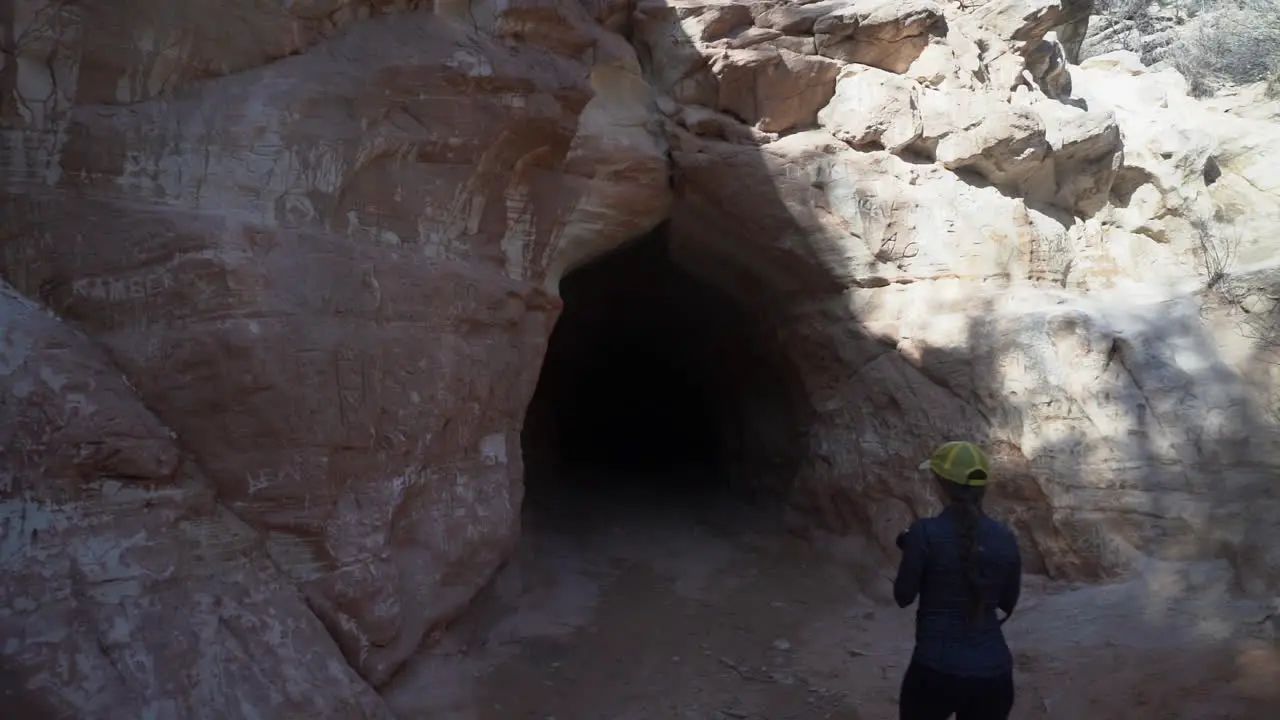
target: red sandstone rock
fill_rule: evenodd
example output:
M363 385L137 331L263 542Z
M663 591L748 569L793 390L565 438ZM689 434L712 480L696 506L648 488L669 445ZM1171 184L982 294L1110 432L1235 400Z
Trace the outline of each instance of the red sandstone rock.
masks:
M13 673L46 710L69 716L103 718L277 716L290 713L323 718L388 718L381 700L338 656L336 645L293 586L266 557L259 536L216 503L214 492L192 458L181 452L175 435L142 404L127 380L88 339L6 285L0 287L0 457L0 564L5 580L0 590L0 633L6 675Z
M1247 393L1236 375L1264 355L1203 325L1198 298L1167 300L1168 286L1196 280L1197 227L1218 209L1251 206L1259 229L1275 216L1261 123L1197 110L1153 74L1116 72L1119 119L1075 110L1014 81L1027 67L1006 41L1036 41L1066 4L1002 2L983 28L941 31L937 8L926 2L706 3L512 2L502 8L457 2L311 0L268 12L255 3L23 3L5 25L14 45L0 71L0 275L78 330L8 292L4 312L2 405L5 593L0 604L0 656L31 689L74 712L235 717L274 707L322 717L379 717L384 711L364 680L379 686L442 624L462 611L516 543L523 490L519 430L559 308L558 279L669 217L678 262L754 308L787 350L813 421L793 500L809 522L887 542L931 501L909 472L938 438L965 435L997 447L1010 486L993 498L1026 540L1030 567L1073 579L1121 571L1141 557L1197 558L1237 552L1254 591L1276 585L1266 473L1276 465L1257 404L1274 392L1271 379ZM1199 117L1180 147L1134 118L1133 96L1161 105L1159 126ZM1226 150L1214 190L1202 178L1210 147ZM1099 208L1120 175L1133 202ZM1262 270L1273 253L1253 240L1244 245ZM876 65L885 72L844 73L847 60Z

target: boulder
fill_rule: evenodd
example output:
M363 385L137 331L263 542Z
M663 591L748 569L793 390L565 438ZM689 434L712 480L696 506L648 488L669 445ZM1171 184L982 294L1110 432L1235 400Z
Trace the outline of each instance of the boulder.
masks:
M943 19L941 8L930 0L854 0L815 20L813 31L819 54L846 62L864 64L897 73L905 72L929 43L931 34Z
M824 57L798 54L785 49L762 47L742 50L722 50L711 59L711 70L717 80L718 94L714 107L766 132L782 132L813 125L819 110L828 104L834 93L839 64Z
M936 159L945 167L952 170L971 170L996 185L1015 186L1029 178L1042 164L1049 152L1045 126L1039 115L1025 108L1007 106L995 106L976 126L948 133L939 139L935 152Z
M898 75L868 67L851 66L837 82L834 96L818 115L819 124L830 130L834 136L855 147L863 147L874 143L892 152L900 152L919 139L923 131L919 108L919 86L914 82Z
M992 0L988 2L976 3L962 10L963 16L962 25L968 27L979 27L1010 43L1014 51L1021 52L1037 45L1049 31L1065 26L1073 27L1082 21L1087 21L1094 8L1094 0ZM1074 29L1070 34L1073 41L1080 33Z
M1052 168L1052 203L1081 217L1090 217L1103 209L1111 201L1111 190L1124 156L1120 129L1113 114L1109 112L1091 112L1057 102L1036 102L1033 107L1046 127L1046 141L1049 145Z

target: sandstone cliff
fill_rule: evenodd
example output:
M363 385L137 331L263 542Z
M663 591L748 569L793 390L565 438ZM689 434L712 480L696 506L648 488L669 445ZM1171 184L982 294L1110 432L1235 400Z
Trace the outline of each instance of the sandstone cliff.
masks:
M866 536L883 546L929 499L901 479L939 437L972 436L994 447L1005 478L998 504L1021 532L1034 572L1091 580L1141 569L1146 560L1228 560L1251 592L1280 585L1274 477L1276 255L1268 233L1280 224L1280 112L1274 104L1192 100L1176 71L1150 72L1125 52L1068 65L1063 43L1090 10L1075 0L996 0L974 7L926 0L445 2L326 0L288 3L18 0L0 13L0 249L6 290L0 310L0 372L5 392L0 493L6 587L0 607L0 658L58 708L105 717L254 717L281 705L315 717L382 717L377 687L484 585L518 540L523 471L519 432L557 313L563 276L665 221L679 263L752 308L789 354L813 418L791 502L804 525Z

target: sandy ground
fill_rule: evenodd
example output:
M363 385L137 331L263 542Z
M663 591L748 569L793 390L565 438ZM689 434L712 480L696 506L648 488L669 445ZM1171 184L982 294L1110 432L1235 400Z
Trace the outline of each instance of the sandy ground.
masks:
M541 720L744 719L896 719L896 694L910 652L913 614L888 603L888 570L868 572L849 557L816 550L814 544L789 536L761 515L745 509L674 508L631 496L562 509L557 519L529 518L520 552L470 612L383 690L399 717L447 720L534 719ZM1221 591L1223 568L1153 568L1137 581L1100 587L1069 588L1028 577L1022 606L1005 628L1017 659L1018 698L1013 718L1069 720L1123 718L1280 719L1280 677L1270 605L1232 599Z

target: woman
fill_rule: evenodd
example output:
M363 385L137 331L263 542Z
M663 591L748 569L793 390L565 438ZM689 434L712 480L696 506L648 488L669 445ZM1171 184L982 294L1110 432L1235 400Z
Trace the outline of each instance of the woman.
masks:
M954 715L957 720L1006 720L1014 703L1013 662L995 609L1003 610L1006 620L1020 599L1021 559L1015 536L1007 526L983 514L982 500L989 477L989 460L981 448L970 442L947 442L920 466L931 471L948 504L938 516L920 519L897 537L903 554L894 586L895 599L904 609L918 598L915 649L901 688L899 720L946 720Z

